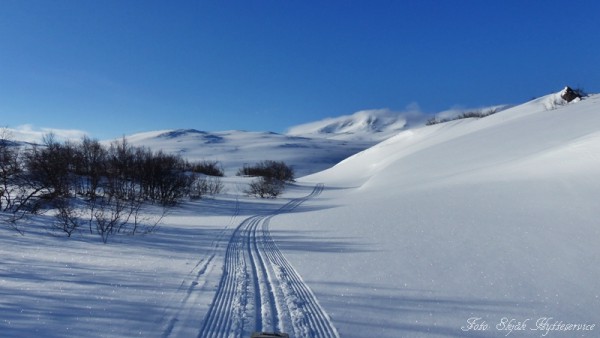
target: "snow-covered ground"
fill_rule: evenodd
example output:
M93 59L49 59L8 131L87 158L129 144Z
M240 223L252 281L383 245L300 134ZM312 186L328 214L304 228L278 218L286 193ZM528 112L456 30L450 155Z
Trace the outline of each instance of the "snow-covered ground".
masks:
M315 203L321 210L279 217L272 227L275 239L330 313L342 336L412 337L419 336L505 336L503 318L525 323L526 331L513 332L512 336L542 336L545 331L533 331L537 321L552 317L550 324L560 320L566 324L600 324L600 270L597 266L600 256L600 121L600 96L547 110L558 95L554 94L479 120L463 120L406 131L325 171L302 179L303 183L324 182L327 188ZM549 337L600 336L599 326L593 332L551 331ZM486 332L468 330L470 317L488 325Z
M212 132L206 132L193 129L184 129L180 130L168 130L143 133L127 136L127 141L136 146L143 146L167 152L177 153L191 161L219 161L228 176L236 174L238 169L245 165L252 165L259 161L266 160L284 161L293 167L298 176L302 176L329 168L345 158L369 147L376 143L370 140L343 140L303 137L267 132L232 131Z
M247 179L240 177L224 178L228 191L214 198L187 202L172 211L152 234L112 237L107 245L85 231L69 239L48 230L49 215L38 216L23 225L25 236L0 226L0 335L10 337L248 337L253 330L286 330L293 337L549 337L600 336L600 245L600 175L600 95L579 102L556 106L559 94L552 94L482 119L468 119L406 130L323 171L299 179L279 200L260 200L244 196L243 187ZM200 138L210 135L186 131ZM172 140L182 140L172 133Z

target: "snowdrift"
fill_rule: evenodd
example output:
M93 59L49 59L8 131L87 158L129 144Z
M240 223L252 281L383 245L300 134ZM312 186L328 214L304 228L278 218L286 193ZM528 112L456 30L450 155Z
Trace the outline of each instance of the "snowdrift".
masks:
M600 271L596 266L600 256L600 207L600 96L596 95L579 102L567 104L555 93L482 119L467 119L409 130L345 160L331 169L303 178L304 183L323 182L328 189L320 196L322 209L278 219L273 225L281 234L276 240L314 290L338 327L341 336L411 337L424 336L506 336L509 323L524 322L526 328L512 335L538 337L547 331L558 336L596 336L598 332L551 332L553 323L600 325Z

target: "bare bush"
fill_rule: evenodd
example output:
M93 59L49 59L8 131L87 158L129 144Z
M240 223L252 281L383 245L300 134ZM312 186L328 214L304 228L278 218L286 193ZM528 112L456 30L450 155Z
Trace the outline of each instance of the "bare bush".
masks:
M265 177L260 177L250 183L248 188L244 193L262 198L275 198L281 194L284 190L285 185L283 181L276 179Z
M77 193L90 198L95 198L103 178L106 174L107 156L107 152L106 148L102 146L98 140L91 139L87 137L83 137L81 144L76 148L75 172L80 178L80 182Z
M4 131L0 137L0 210L7 211L14 207L15 199L15 193L18 189L19 176L24 172L20 161L20 153L18 148L14 146L7 131Z
M266 160L253 165L255 166L250 166L244 165L243 168L239 169L237 175L240 176L258 176L278 180L284 182L293 182L295 178L294 170L283 161L278 161Z
M211 176L200 176L196 177L193 177L189 193L190 198L195 199L199 199L206 195L215 195L220 193L224 190L224 185L221 181L219 177Z
M44 186L39 184L27 170L26 163L26 157L20 146L12 140L12 134L5 128L0 131L0 221L22 234L24 232L18 227L17 222L23 219L26 215L37 213L39 209L40 201L40 196L47 192Z
M55 218L56 220L54 224L55 228L66 233L68 238L83 225L86 223L83 219L84 213L82 209L78 208L74 205L73 201L67 198L63 198L56 202L57 212Z
M68 237L87 224L90 233L99 233L105 243L111 235L122 232L135 234L145 220L141 210L145 203L158 203L166 210L173 206L190 193L192 178L187 171L186 163L180 156L151 151L145 148L131 146L125 138L114 142L107 148L95 140L85 138L78 144L67 142L59 143L51 133L44 137L44 144L23 149L15 145L0 130L0 217L1 221L12 224L29 214L38 212L41 208L54 209L55 219L52 226L66 233ZM209 178L202 183L202 193L217 194L224 188L218 179Z
M93 217L96 227L96 231L101 237L103 242L107 243L109 236L117 233L117 230L121 229L128 221L131 214L126 214L126 204L124 200L119 198L100 198L97 209L93 212Z
M47 190L47 195L43 197L51 200L68 197L76 190L76 172L75 174L76 151L75 147L69 142L61 143L57 142L53 134L44 135L44 146L34 146L27 152L26 161L27 170L32 179Z
M200 174L211 176L224 177L224 172L223 168L220 163L221 162L215 161L201 161L203 162L189 164L189 171Z

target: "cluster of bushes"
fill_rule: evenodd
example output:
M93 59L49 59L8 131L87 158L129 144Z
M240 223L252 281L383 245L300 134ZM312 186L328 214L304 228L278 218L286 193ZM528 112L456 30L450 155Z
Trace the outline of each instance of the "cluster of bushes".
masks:
M191 172L198 173L210 176L219 177L224 177L224 171L222 167L218 161L203 161L203 162L191 164L188 165L188 168Z
M253 166L244 165L237 173L238 176L247 176L258 177L257 179L251 182L248 188L245 192L250 195L257 196L263 198L274 198L283 193L285 186L285 182L293 182L295 178L295 174L293 168L281 161L274 161L268 160L257 163Z
M426 125L433 125L461 119L472 118L481 118L489 116L497 113L497 109L490 109L485 111L473 111L461 113L460 115L450 118L440 119L436 117L433 117L427 120Z
M244 165L241 169L238 170L238 176L244 176L265 177L275 179L284 182L290 182L294 181L294 170L282 161L278 161L266 160L258 163L253 166Z
M44 137L42 145L19 146L8 138L5 130L0 130L0 221L21 232L16 223L25 216L52 210L55 216L53 227L70 236L77 231L83 230L99 234L105 243L111 235L121 233L134 234L140 231L151 231L161 219L168 208L175 206L185 197L196 199L220 193L225 188L220 179L225 174L218 161L206 161L198 163L189 163L178 155L152 151L148 148L131 146L125 138L105 146L98 141L85 137L79 142L58 142L51 134ZM294 180L294 170L282 161L263 161L251 166L245 166L238 171L238 175L259 177L250 183L246 193L263 198L275 198L283 192L286 183ZM142 208L149 205L160 205L162 212L155 221L143 217L149 213L142 213Z
M104 242L113 234L122 232L133 233L140 230L142 205L156 204L166 208L174 206L185 196L200 197L208 193L219 193L223 186L217 179L194 174L201 171L207 175L218 172L218 162L190 164L177 155L155 152L143 147L133 147L124 139L105 146L98 141L86 137L79 143L57 142L51 134L45 137L42 145L23 147L16 146L4 136L0 135L0 208L5 222L17 229L16 222L28 214L34 214L47 209L56 209L56 227L63 231L69 236L78 229L85 227L100 234Z

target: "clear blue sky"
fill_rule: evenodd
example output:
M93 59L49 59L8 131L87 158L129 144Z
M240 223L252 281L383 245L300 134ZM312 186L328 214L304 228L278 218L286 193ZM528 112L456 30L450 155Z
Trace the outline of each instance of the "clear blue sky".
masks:
M416 102L424 112L434 113L457 105L471 107L505 103L520 103L535 97L559 90L565 85L580 86L591 92L600 92L600 1L511 1L464 0L448 1L304 1L270 0L258 1L42 0L0 0L0 125L12 127L29 124L41 127L83 130L100 139L143 131L172 128L193 128L212 131L233 129L283 131L292 125L373 108L402 109Z

